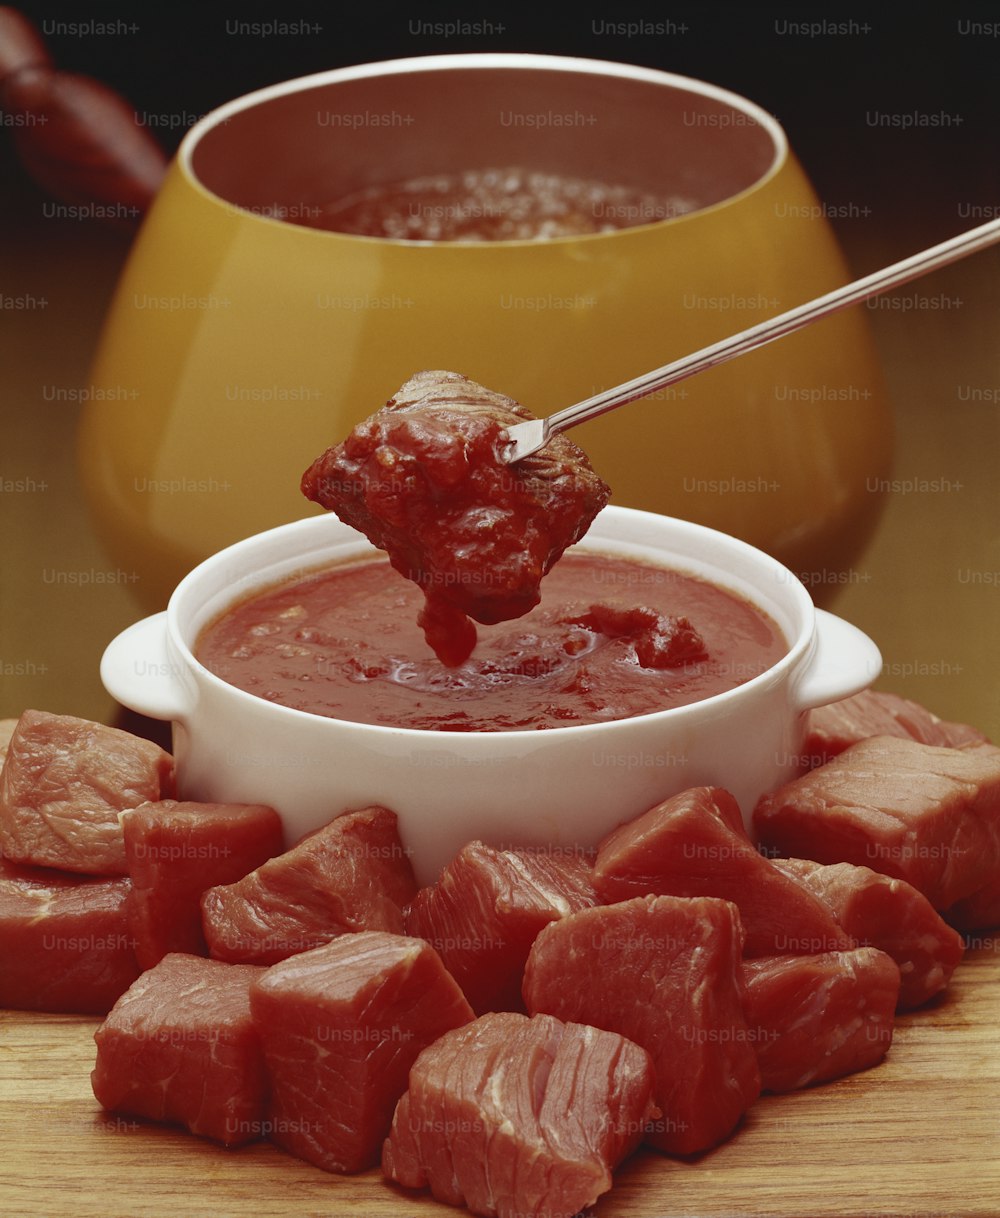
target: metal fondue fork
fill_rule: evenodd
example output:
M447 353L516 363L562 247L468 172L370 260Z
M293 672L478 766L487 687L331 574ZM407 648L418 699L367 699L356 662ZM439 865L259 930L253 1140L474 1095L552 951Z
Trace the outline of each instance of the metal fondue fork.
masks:
M842 309L886 291L1000 241L1000 217L808 302L639 377L542 418L519 423L509 428L497 453L501 460L509 464L520 460L544 447L554 435L662 388L746 353Z

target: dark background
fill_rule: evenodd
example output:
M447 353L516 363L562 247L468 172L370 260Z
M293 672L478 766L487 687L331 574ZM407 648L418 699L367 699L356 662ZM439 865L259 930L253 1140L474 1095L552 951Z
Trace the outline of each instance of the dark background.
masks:
M573 17L558 17L487 4L465 8L465 16L417 7L392 15L380 5L221 3L155 5L43 3L15 5L44 29L58 67L94 75L126 95L168 149L174 148L195 117L244 92L302 74L376 59L469 51L519 51L566 54L633 62L700 78L740 92L776 115L823 199L832 209L869 206L871 225L887 233L898 230L897 213L921 216L944 236L965 226L957 209L993 204L999 197L997 132L1000 105L1000 16L995 5L936 6L893 13L795 6L573 6ZM297 33L245 33L242 23L288 22ZM476 24L479 33L435 33L427 27L454 21ZM639 24L642 31L618 35L607 28L621 22ZM11 183L9 140L4 140L5 182ZM88 22L103 22L116 32L88 33Z

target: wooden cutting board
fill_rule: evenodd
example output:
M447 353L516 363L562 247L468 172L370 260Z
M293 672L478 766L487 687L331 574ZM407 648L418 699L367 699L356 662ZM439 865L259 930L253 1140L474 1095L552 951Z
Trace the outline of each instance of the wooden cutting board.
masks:
M789 1095L763 1097L748 1114L743 1128L725 1145L690 1162L641 1152L619 1170L615 1187L595 1208L595 1218L967 1218L997 1218L1000 1213L1000 933L977 937L941 1002L899 1019L893 1049L881 1066L837 1082ZM463 1212L387 1185L376 1171L355 1177L331 1176L263 1143L229 1151L181 1132L106 1113L96 1104L89 1085L95 1018L0 1012L0 1213L5 1218L315 1218L451 1218Z

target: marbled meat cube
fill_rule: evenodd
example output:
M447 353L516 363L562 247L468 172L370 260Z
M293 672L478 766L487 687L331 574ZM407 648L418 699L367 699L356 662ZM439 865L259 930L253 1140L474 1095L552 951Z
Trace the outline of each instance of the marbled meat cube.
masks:
M155 744L124 731L79 718L28 709L21 716L12 737L0 777L0 847L7 858L15 862L91 874L127 875L124 844L119 813L145 802L173 795L173 765L171 757Z
M403 931L403 909L417 892L410 860L399 838L396 814L385 808L375 806L343 814L236 882L207 889L202 898L202 923L211 956L232 962L271 964L329 941L342 934L365 930Z
M95 1097L105 1108L128 1115L184 1126L191 1132L232 1146L259 1138L265 1133L266 1077L261 1047L251 1018L249 992L251 981L263 970L255 966L233 965L175 952L144 973L119 1000L95 1034L98 1055L91 1077Z
M875 948L863 947L849 951L759 958L744 961L746 1020L753 1034L765 1091L784 1092L827 1081L868 1068L880 1062L891 1046L900 979L898 967L889 956Z
M728 1137L760 1092L760 1071L742 1007L742 934L737 906L718 898L646 897L577 912L542 929L532 949L525 969L524 994L528 1011L617 1032L650 1051L657 1077L655 1100L663 1115L650 1128L644 1140L662 1150L680 1155L705 1150Z
M124 877L85 877L46 869L22 867L0 858L0 1008L62 1013L105 1014L140 974L126 914L126 905L131 885Z
M891 735L941 747L962 747L987 740L985 735L972 726L943 720L918 703L892 693L868 689L850 697L812 710L807 714L803 753L808 758L809 768L825 763L851 745L875 735Z
M410 1189L429 1188L439 1201L465 1207L486 1218L573 1218L611 1187L613 1169L637 1147L649 1122L659 1114L653 1099L654 1073L648 1052L617 1034L540 1015L532 1018L513 1012L495 1012L448 1033L422 1052L411 1070L409 1088L399 1102L383 1151L382 1168L388 1178Z
M171 951L205 956L209 954L202 930L201 896L209 887L232 883L283 850L283 827L278 813L269 806L168 800L146 803L121 815L127 864L133 886L128 905L129 920L136 942L136 953L143 968L150 968Z
M854 946L854 941L837 923L826 904L760 854L747 835L734 796L721 788L695 787L680 793L613 831L600 843L594 867L594 884L603 901L614 902L641 895L710 896L731 901L738 907L745 937L744 950L747 956L843 950Z
M852 745L832 761L760 798L753 819L761 842L776 853L828 863L852 862L904 880L922 892L936 909L943 910L994 882L1000 874L1000 749L988 745L959 749L932 746L890 736L877 736Z
M838 922L862 946L873 946L890 955L897 963L901 976L898 1010L914 1009L945 989L965 950L961 936L936 912L928 900L909 883L851 863L822 865L808 859L775 860L775 865L800 881L828 905Z
M435 950L421 940L386 933L362 931L299 954L267 969L251 987L251 1008L263 1046L271 1090L267 1119L271 1139L293 1154L331 1172L352 1173L377 1165L397 1101L406 1089L410 1068L420 1051L450 1029L471 1021L475 1016L453 978L448 974Z
M16 728L18 720L13 718L0 719L0 768L6 756L10 741Z
M521 989L524 966L536 935L550 922L596 903L589 863L583 856L526 849L501 850L474 840L461 849L432 886L421 889L405 916L407 933L424 938L434 946L462 988L477 1014L498 1010L524 1011Z

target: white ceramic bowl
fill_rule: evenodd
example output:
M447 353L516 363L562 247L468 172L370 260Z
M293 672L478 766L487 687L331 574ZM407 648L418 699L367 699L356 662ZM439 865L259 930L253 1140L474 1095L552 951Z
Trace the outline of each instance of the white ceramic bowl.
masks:
M850 624L814 606L804 586L789 570L761 551L722 533L686 521L610 506L599 515L580 547L632 556L681 569L741 594L771 615L786 635L790 650L777 664L741 686L697 703L623 720L546 730L460 733L376 726L336 720L276 705L225 683L196 661L191 650L202 627L228 606L259 589L339 560L373 551L366 539L333 516L312 517L253 536L211 556L180 581L165 611L138 622L113 640L102 659L101 676L107 690L123 705L154 718L172 721L179 790L184 799L271 803L283 817L289 843L346 810L378 802L395 811L419 881L426 884L465 842L477 838L491 843L564 848L594 844L612 828L689 785L712 784L729 788L749 818L758 796L798 772L805 710L856 693L876 679L882 657L869 638Z

